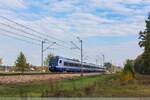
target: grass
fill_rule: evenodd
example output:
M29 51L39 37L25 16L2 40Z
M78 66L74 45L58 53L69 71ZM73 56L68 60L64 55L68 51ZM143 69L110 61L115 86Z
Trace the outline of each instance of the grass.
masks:
M41 82L35 82L23 84L13 85L15 84L0 85L0 97L24 97L124 97L150 96L150 85L144 84L143 84L137 80L131 81L126 84L122 84L120 83L118 75L99 75L95 76L89 76L81 77L70 79L59 81L55 81L49 80Z

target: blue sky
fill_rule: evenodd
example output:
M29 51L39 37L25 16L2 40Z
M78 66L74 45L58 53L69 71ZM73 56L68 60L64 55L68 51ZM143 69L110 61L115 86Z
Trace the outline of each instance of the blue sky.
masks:
M141 53L142 53L142 49L138 45L138 33L140 30L144 30L145 24L145 20L147 17L150 7L150 0L0 0L0 11L1 15L21 24L25 25L43 34L38 34L40 36L48 39L61 45L65 46L65 47L57 46L53 46L54 49L47 50L44 54L46 56L50 52L54 53L55 55L59 55L67 57L76 58L80 59L80 52L77 50L68 49L66 46L70 48L72 47L69 41L74 41L79 46L78 40L75 38L78 36L83 39L84 53L85 61L91 62L95 63L95 59L98 59L97 55L100 55L99 59L101 60L101 56L103 53L106 57L106 61L110 61L112 60L114 64L119 65L123 65L126 59L133 59ZM0 58L3 58L4 65L13 65L16 58L19 52L23 51L27 57L27 60L34 65L40 65L40 51L41 47L40 46L13 39L5 36L2 34L11 34L5 32L1 30L2 29L26 36L30 36L29 35L19 31L17 31L1 24L0 24L0 43L1 47L0 54ZM21 29L23 28L0 17L0 23L3 23L10 25L17 28ZM30 30L22 29L30 33L38 35ZM46 37L48 35L53 37L57 39L55 39ZM25 40L25 37L18 37ZM34 42L36 41L27 39L28 40ZM32 38L40 39L36 37L32 37ZM58 41L62 40L66 42ZM48 43L45 47L49 45Z

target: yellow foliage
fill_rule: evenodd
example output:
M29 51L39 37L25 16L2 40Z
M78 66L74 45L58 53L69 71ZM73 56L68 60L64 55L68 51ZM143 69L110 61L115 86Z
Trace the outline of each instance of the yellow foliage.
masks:
M134 79L134 76L132 72L128 71L129 72L123 73L122 71L120 79L122 83L125 83L129 81Z

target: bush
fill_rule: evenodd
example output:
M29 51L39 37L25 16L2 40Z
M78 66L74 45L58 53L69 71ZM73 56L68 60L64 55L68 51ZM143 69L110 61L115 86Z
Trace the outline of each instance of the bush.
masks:
M121 82L125 83L129 81L134 79L135 78L134 67L134 61L132 60L127 60L123 70L121 74Z

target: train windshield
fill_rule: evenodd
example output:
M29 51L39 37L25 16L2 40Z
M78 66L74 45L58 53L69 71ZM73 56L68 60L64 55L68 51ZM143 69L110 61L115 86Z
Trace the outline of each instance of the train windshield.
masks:
M54 67L58 65L58 57L53 57L49 62L49 66L52 67Z
M60 65L62 62L62 60L59 60Z

